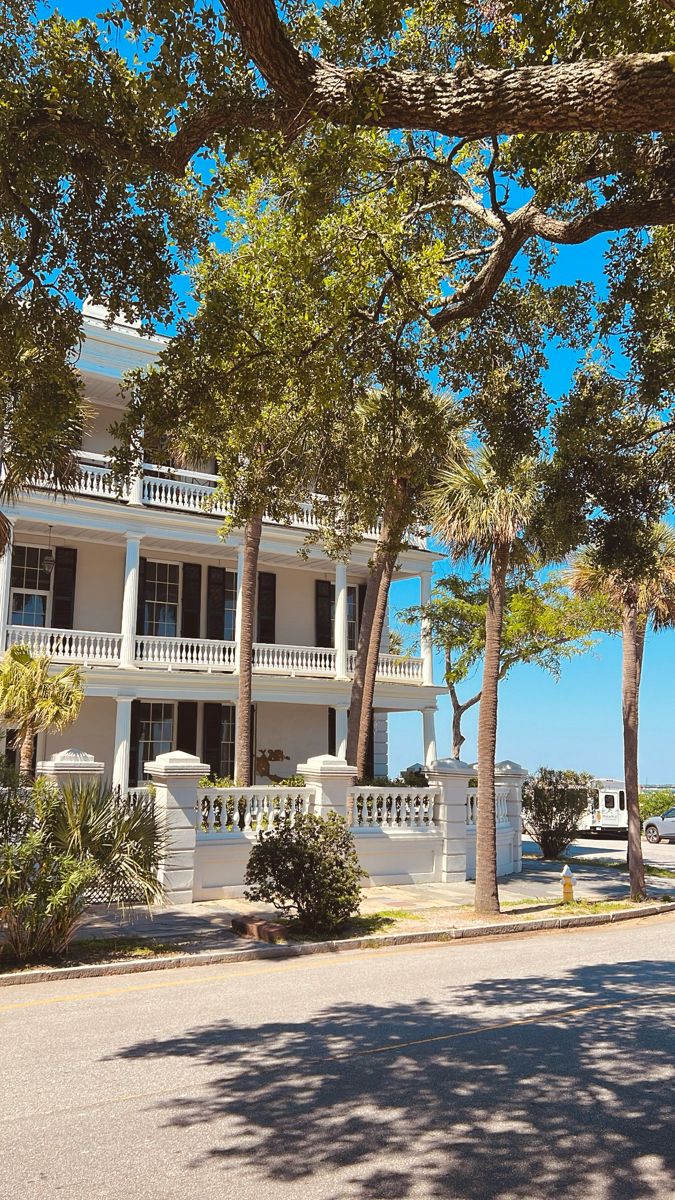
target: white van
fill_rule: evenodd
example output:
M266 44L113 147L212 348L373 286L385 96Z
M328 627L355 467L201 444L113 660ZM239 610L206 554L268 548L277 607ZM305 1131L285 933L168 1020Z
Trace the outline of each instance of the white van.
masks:
M582 815L578 826L579 832L600 833L619 833L627 836L627 810L624 781L615 779L595 779L594 784L598 791L597 801L590 801L586 813Z

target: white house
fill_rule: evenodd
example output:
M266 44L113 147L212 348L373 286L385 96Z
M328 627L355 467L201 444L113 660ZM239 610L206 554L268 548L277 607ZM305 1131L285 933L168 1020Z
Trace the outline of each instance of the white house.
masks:
M143 780L143 764L172 749L196 754L219 776L233 772L238 653L237 639L242 553L240 533L219 540L222 510L206 514L200 504L217 482L213 475L146 464L122 497L115 493L105 455L111 444L108 428L121 411L120 378L126 370L152 362L165 342L123 325L106 326L102 315L89 308L85 320L86 338L79 364L95 419L81 449L81 475L73 497L56 499L38 484L7 511L13 526L12 551L0 560L0 617L5 647L20 642L61 662L81 663L86 676L86 698L77 722L62 735L40 735L35 755L42 760L72 744L93 755L122 789ZM336 563L312 547L306 560L297 553L314 518L309 503L300 522L290 527L266 521L261 544L253 682L255 782L288 777L306 758L326 752L344 755L353 660L362 601L377 530L353 549L349 563ZM387 775L387 713L394 711L422 711L425 761L435 759L434 714L440 689L432 683L432 645L423 635L421 659L381 653L374 705L371 768L374 775ZM419 577L422 602L429 598L433 555L423 542L416 541L400 555L398 578Z

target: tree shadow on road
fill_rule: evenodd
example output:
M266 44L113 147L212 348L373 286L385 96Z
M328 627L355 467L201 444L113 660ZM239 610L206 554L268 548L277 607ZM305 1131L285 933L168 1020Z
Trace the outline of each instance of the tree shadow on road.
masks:
M606 1200L664 1200L675 1193L672 1096L675 1055L673 1012L675 981L672 962L642 961L560 971L556 978L493 979L446 989L441 1003L346 1004L321 1010L311 1021L289 1019L247 1024L246 1013L172 1037L131 1044L115 1056L134 1060L176 1055L206 1069L193 1094L164 1101L158 1106L179 1138L181 1129L208 1125L214 1140L204 1156L259 1180L261 1197L271 1195L273 1182L297 1185L299 1194L363 1200L437 1200L540 1200L569 1195ZM414 957L401 955L401 971L414 971ZM261 1011L271 983L266 979L259 994ZM451 960L439 961L439 970L452 971Z

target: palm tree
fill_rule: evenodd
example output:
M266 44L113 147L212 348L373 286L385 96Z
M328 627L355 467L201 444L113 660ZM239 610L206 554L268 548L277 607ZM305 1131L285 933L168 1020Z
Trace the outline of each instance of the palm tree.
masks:
M493 454L486 447L471 451L465 444L462 451L442 473L430 496L434 532L445 541L454 560L470 557L477 565L489 563L484 656L478 727L478 811L476 841L476 874L475 907L477 913L488 914L499 912L497 877L495 805L495 760L502 629L507 575L516 545L527 530L533 514L536 495L536 459L522 459L506 478L497 468Z
M73 665L54 675L50 673L51 661L48 655L32 656L26 646L16 645L7 651L0 665L0 718L6 726L17 729L14 744L20 753L20 774L31 777L34 738L37 732L51 729L62 730L76 719L84 698L82 674L79 668Z
M655 522L648 532L648 553L645 566L639 570L605 568L599 560L598 551L590 547L583 548L573 559L568 575L571 586L581 596L600 595L615 612L622 634L622 707L625 783L628 825L628 861L630 876L631 899L637 900L645 898L646 890L640 831L638 767L638 723L639 693L646 632L650 624L656 630L675 624L675 529L663 522Z

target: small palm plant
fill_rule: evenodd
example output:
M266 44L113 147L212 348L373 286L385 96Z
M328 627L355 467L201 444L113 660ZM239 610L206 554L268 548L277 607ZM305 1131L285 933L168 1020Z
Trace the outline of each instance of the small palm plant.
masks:
M650 625L656 630L675 625L675 529L664 522L655 522L648 532L648 554L640 571L612 570L603 566L593 548L583 548L573 559L567 576L574 591L581 596L600 596L616 615L616 624L622 634L622 706L625 784L628 822L628 860L632 899L644 898L646 890L640 831L638 768L638 714L640 685L646 633Z
M91 901L153 904L164 897L157 871L165 852L165 842L151 798L140 802L120 797L107 783L72 784L60 790L43 779L29 787L12 785L0 789L0 922L10 949L19 961L34 960L43 955L62 955L67 949Z
M465 445L443 472L429 497L434 531L446 543L454 560L469 558L478 565L489 563L489 570L482 683L478 727L478 811L476 837L476 875L475 912L486 914L499 912L497 876L495 802L495 761L502 632L507 576L517 546L521 544L534 515L537 493L537 462L530 458L520 460L506 477L498 468L493 455L485 447L472 450Z
M32 656L27 646L17 645L9 648L0 664L0 719L6 726L16 729L15 746L20 752L20 774L25 777L32 777L33 742L37 732L51 729L62 730L76 719L84 698L83 678L80 669L74 665L68 666L57 674L51 674L52 660L46 655Z

